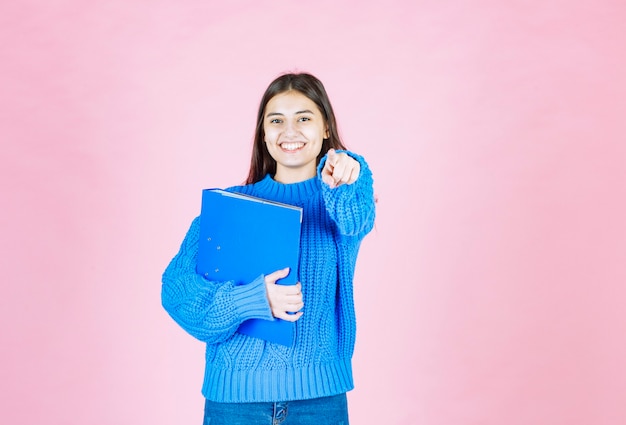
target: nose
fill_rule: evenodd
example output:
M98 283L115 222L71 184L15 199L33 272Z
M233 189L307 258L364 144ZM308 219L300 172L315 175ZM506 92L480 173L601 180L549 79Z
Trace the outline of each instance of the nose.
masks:
M295 123L291 121L287 121L286 123L285 130L285 135L289 136L297 134L297 128L296 123Z

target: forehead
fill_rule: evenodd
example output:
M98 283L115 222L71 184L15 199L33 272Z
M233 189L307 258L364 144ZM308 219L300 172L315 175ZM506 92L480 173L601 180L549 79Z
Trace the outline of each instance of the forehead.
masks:
M266 114L273 113L291 114L306 111L310 111L314 113L321 113L315 102L310 99L299 91L291 90L276 95L270 99L266 106Z

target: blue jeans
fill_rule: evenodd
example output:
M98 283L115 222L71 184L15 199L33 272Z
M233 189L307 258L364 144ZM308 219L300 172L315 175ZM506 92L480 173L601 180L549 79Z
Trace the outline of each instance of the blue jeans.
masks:
M314 399L271 403L218 403L207 400L205 402L205 413L203 425L349 425L346 393L339 395Z

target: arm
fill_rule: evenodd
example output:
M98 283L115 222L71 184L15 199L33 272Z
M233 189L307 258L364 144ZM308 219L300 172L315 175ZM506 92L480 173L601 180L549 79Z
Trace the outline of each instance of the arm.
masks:
M266 285L264 276L260 276L251 283L244 285L236 285L231 281L209 281L196 272L199 231L199 218L195 218L177 254L169 264L162 277L162 289L161 296L163 306L170 316L184 329L194 337L211 344L221 342L232 336L243 321L253 318L272 320L272 315L266 293Z
M320 162L318 169L318 176L322 181L322 193L326 208L330 216L336 223L341 234L349 236L364 236L373 228L375 216L375 208L372 172L362 156L346 151L338 151L330 150Z

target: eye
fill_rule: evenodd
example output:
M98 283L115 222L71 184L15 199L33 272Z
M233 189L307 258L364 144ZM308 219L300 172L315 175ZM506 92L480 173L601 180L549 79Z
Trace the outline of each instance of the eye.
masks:
M299 121L303 122L312 120L311 119L311 118L303 116L304 117L300 117L299 120Z
M277 124L282 123L282 120L278 118L274 118L269 121L270 124Z

